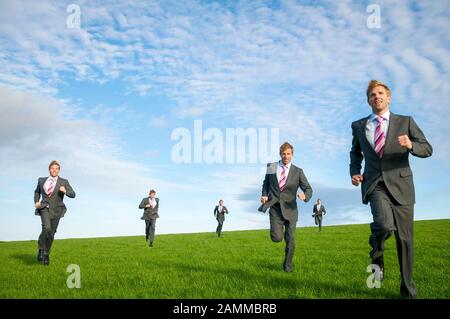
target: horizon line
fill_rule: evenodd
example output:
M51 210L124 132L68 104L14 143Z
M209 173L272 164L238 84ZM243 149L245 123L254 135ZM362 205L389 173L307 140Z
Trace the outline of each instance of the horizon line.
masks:
M134 235L123 235L111 236L89 237L68 237L55 239L55 241L60 240L85 239L99 239L110 238L133 237L140 237L144 235L139 234ZM206 231L202 232L187 232L167 233L163 233L157 234L154 236L171 235L180 235L197 234L201 234L214 233L214 231ZM364 225L368 225L371 223L357 223L353 224L331 224L326 226L322 226L322 228L327 227L353 226ZM234 232L253 231L257 231L268 230L271 228L257 228L255 229L238 229L223 231L224 232ZM0 243L25 242L30 242L37 241L37 239L30 239L28 240L0 240ZM428 219L422 219L414 220L414 222L423 221L439 221L450 220L450 218L432 218ZM317 228L317 226L298 226L295 228Z

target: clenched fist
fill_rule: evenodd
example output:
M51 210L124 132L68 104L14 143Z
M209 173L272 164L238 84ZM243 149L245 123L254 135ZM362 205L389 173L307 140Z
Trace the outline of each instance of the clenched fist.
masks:
M306 197L304 193L302 192L301 192L297 195L300 200L305 201L306 199Z
M357 175L353 175L352 178L352 183L354 186L358 186L364 179L362 175L358 174Z
M408 135L405 134L398 137L398 143L402 146L410 150L411 148L412 150L412 143L409 138Z

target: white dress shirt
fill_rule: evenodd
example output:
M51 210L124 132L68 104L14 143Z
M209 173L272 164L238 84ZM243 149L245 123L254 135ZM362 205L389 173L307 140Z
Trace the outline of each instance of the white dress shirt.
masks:
M282 168L284 164L283 164L281 160L278 163L277 167L277 171L276 173L278 182L279 182L281 178L281 174L283 169ZM286 178L287 181L287 176L288 176L291 165L291 162L289 162L286 166L285 172Z
M373 113L372 113L367 121L366 128L366 137L373 148L374 146L376 129L378 125L378 122L376 118L378 116ZM389 124L390 112L389 110L380 116L384 119L381 125L381 127L384 132L384 136L387 137L388 128Z
M45 182L43 187L46 194L48 194L49 187L53 178L54 181L54 186L53 193L55 190L56 185L58 178L58 176L55 177L49 176Z

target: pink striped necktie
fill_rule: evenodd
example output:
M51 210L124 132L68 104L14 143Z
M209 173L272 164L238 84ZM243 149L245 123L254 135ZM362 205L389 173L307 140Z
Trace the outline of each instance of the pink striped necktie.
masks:
M384 119L381 117L375 117L378 122L378 124L376 128L375 135L374 149L377 154L379 158L382 158L384 152L385 140L385 136L384 131L382 128L382 124Z
M283 191L285 189L286 183L286 167L284 164L282 167L282 171L280 177L279 185L280 191Z
M47 192L48 197L52 197L51 196L53 193L55 185L55 180L56 179L52 178L51 179Z

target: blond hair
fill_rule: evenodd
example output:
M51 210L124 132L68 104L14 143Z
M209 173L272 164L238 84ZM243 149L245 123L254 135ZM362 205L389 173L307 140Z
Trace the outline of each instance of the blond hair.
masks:
M280 154L286 150L289 149L291 149L293 154L294 151L294 148L293 147L290 143L286 142L284 142L280 147Z
M369 98L372 91L375 87L380 86L384 87L386 90L389 97L391 96L391 92L388 86L385 84L377 80L371 80L368 85L366 92L367 99L369 102Z
M57 165L60 169L60 165L56 160L52 160L54 161L51 161L48 167L50 169L53 165Z

